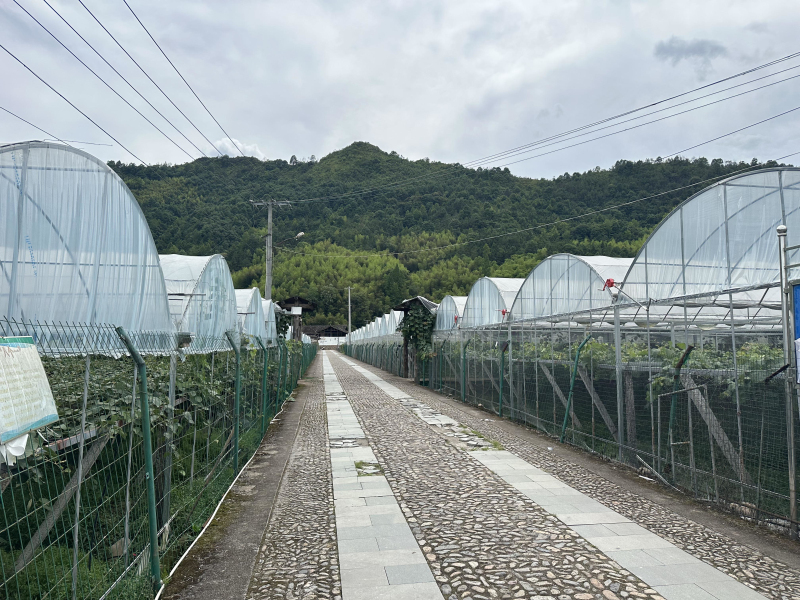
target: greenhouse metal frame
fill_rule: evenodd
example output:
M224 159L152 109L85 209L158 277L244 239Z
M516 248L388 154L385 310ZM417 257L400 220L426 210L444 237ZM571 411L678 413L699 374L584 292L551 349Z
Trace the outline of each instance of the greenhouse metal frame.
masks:
M45 141L0 146L0 307L0 337L28 337L40 354L57 407L59 420L22 436L22 452L0 445L0 598L150 598L160 585L161 569L169 571L202 529L241 467L254 453L267 428L314 356L316 346L276 339L274 313L261 324L238 318L231 277L222 257L160 259L139 204L119 177L104 162L71 147ZM164 265L175 281L184 280L169 297ZM249 292L251 306L261 307L260 294ZM241 337L255 343L241 346Z
M430 362L429 387L550 434L588 451L625 463L649 476L781 532L797 536L796 464L799 408L795 354L794 285L800 281L800 169L771 168L738 175L712 185L685 200L662 221L633 259L555 255L547 258L526 277L505 316L497 300L485 301L489 284L477 282L465 305L482 307L460 319L457 328L437 319ZM367 360L380 354L356 349L376 343L368 332L355 332L346 350Z

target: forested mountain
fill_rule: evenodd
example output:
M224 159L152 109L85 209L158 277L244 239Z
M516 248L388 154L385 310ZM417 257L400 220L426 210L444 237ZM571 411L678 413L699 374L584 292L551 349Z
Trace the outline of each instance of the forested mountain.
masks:
M306 323L347 322L347 286L353 286L353 325L359 326L410 295L422 294L438 302L445 294L466 294L474 281L484 275L524 277L543 257L556 252L633 256L654 226L679 202L703 188L706 180L746 168L749 164L726 162L720 159L620 160L612 168L562 175L553 179L516 178L506 169L473 169L425 160L412 161L360 141L318 160L264 161L248 157L205 158L181 165L142 166L110 162L110 166L124 179L142 206L160 253L223 254L229 263L237 287L263 286L267 210L254 209L249 201L273 198L293 202L274 211L274 242L305 232L299 243L290 239L277 246L274 271L275 298L299 294L315 301L319 309ZM429 249L529 228L525 233L437 250ZM586 217L551 224L555 221L600 210ZM602 209L647 197L622 208ZM681 191L658 194L683 186Z

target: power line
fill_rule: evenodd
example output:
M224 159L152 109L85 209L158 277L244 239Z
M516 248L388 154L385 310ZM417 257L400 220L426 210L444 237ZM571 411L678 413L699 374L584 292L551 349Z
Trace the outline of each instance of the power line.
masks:
M195 144L162 113L134 86L97 50L46 0L42 0L74 33L100 58L144 101L160 116L179 134L203 156L208 156Z
M27 124L50 137L59 141L69 146L70 145L67 141L63 140L43 129L34 124L20 116L5 108L0 105L0 110L5 112L23 122ZM78 143L84 143L82 142L75 142Z
M491 162L494 158L532 146L541 145L546 142L626 116L669 101L746 75L796 58L800 57L800 52L796 52L735 74L716 81L647 105L609 117L527 144L505 151L467 162L462 165L454 165L443 167L437 172L401 180L395 182L340 194L295 200L292 202L310 202L334 200L362 195L422 180L436 178L457 172L460 167L485 162ZM732 89L736 86L688 101L693 102L708 96L723 92ZM762 79L763 77L752 80L740 85L746 85ZM767 78L791 69L786 69L766 76ZM679 106L685 102L673 106Z
M575 139L614 127L622 125L656 114L698 101L702 99L722 93L788 71L800 68L800 64L796 66L753 80L696 98L650 112L628 119L573 136L564 138L548 144L537 145L538 148L551 146L556 144ZM646 125L664 120L742 96L788 81L799 78L800 75L795 75L773 82L769 83L700 105L657 119L632 127L613 132L609 135L621 133ZM518 156L535 150L527 149L509 155L505 158Z
M102 77L90 67L69 48L43 24L26 9L16 0L12 1L22 10L57 42L63 48L109 89L119 98L174 145L192 160L195 160L192 156L142 113L127 100Z
M243 152L232 138L228 134L200 98L167 55L127 2L127 0L123 0L124 3L159 50L175 71L183 81L195 97L233 145L239 151L242 156L244 156Z
M117 45L162 94L173 106L192 126L221 156L223 154L205 135L173 101L121 44L114 36L84 3L83 0L77 0L90 15L111 38Z
M505 167L576 147L595 141L610 137L675 117L738 97L794 79L800 78L800 75L795 75L778 81L763 85L753 89L742 92L723 98L655 119L629 127L567 145L518 160L502 164L498 168ZM618 123L563 139L539 146L541 148L551 146L582 137L641 118L678 106L681 104L677 105L649 113ZM434 179L448 176L449 173L436 172L432 174L421 176L416 179ZM408 182L400 182L393 184L388 184L385 186L377 187L368 191L377 191L383 189L389 189L403 185ZM302 203L320 201L329 201L325 198L320 199L298 200L293 202ZM526 150L515 154L511 154L506 158L509 158L530 152L531 150ZM768 120L781 116L786 113L782 113L769 118ZM739 131L738 130L724 135L719 137L725 137ZM750 127L762 123L760 121L746 127ZM715 140L711 140L702 143L704 144ZM695 146L686 150L694 148Z
M60 97L78 112L115 142L122 148L137 160L146 166L150 166L120 142L106 130L69 100L41 77L37 74L20 59L16 56L4 46L0 43L0 49L4 50L9 55L46 86Z
M478 161L482 162L530 147L555 138L567 135L636 113L653 107L720 84L725 82L792 59L800 57L800 52L796 52L733 75L693 89L635 109L602 119L586 125L534 142L493 155L465 163L465 166ZM691 102L728 90L721 90L675 105L679 106L687 102ZM770 77L790 69L786 69L766 76ZM755 81L759 81L762 77L740 85L746 85ZM732 89L737 85L727 89Z
M504 164L503 166L515 164L564 150L609 137L621 133L640 128L647 125L665 120L691 111L696 109L689 109L675 114L664 117L626 128L622 130L599 136L573 144ZM787 111L749 125L742 129L745 129L779 117L799 109L799 107ZM692 149L710 142L736 133L741 130L735 130L687 149ZM731 98L725 98L696 108L702 108ZM796 76L788 79L794 79ZM737 94L735 97L742 94Z
M669 194L696 187L700 185L728 178L733 175L762 167L764 162L718 176L714 177L654 194L611 206L590 211L569 217L560 218L547 223L539 224L531 227L470 240L429 248L415 250L361 255L309 253L298 252L285 248L281 250L300 256L309 256L325 258L355 258L398 257L402 255L449 249L460 246L483 242L528 232L553 226L562 223L576 220L628 206L644 201L654 199ZM800 153L799 151L773 159L777 162Z

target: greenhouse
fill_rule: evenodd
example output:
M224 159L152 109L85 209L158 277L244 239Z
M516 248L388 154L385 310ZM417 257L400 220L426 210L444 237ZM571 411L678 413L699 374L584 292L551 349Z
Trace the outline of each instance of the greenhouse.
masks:
M464 307L460 327L465 328L481 327L504 322L518 292L524 280L520 278L503 278L483 277L476 282L471 289Z
M505 417L509 417L599 455L622 461L701 499L721 504L727 509L781 531L797 530L796 438L800 433L794 349L793 294L781 295L781 261L787 283L800 281L800 169L774 168L742 174L714 184L682 202L656 227L633 260L558 254L545 259L522 280L482 278L472 288L457 327L448 326L456 311L448 298L441 303L433 338L426 385ZM787 227L782 241L776 228Z
M449 295L444 297L437 310L434 329L437 331L444 331L452 329L458 326L459 321L463 314L465 305L467 300L467 296L451 296Z
M547 258L531 271L520 288L511 308L509 320L514 321L572 313L607 307L611 304L611 294L606 284L623 280L633 259L617 258L601 256L590 257L567 254L557 254Z
M277 320L276 309L280 310L276 303L262 298L262 310L265 321L266 339L268 343L275 343L277 340Z
M235 290L235 294L240 330L243 343L247 343L251 348L257 349L262 346L258 343L266 344L268 338L266 326L266 318L263 312L263 308L262 299L258 288L244 289L239 289Z
M238 332L238 320L235 291L228 267L224 258L219 254L210 256L161 255L160 260L169 299L170 312L177 331L191 333L193 342L187 351L197 353L206 353L226 346L226 332Z
M0 595L7 599L57 598L148 597L203 528L241 467L251 455L314 355L315 345L291 343L253 352L240 352L235 294L226 263L221 257L160 257L137 200L119 177L103 162L70 146L39 141L0 146L0 344L24 351L27 368L37 365L36 394L12 386L29 380L5 376L19 367L9 353L0 368L12 410L0 413ZM21 427L8 416L27 418ZM242 321L245 330L260 326Z
M113 323L131 332L156 331L174 331L170 316L164 281L152 236L138 203L122 180L103 162L82 151L64 145L42 142L24 142L0 147L0 247L0 306L6 319L29 323L80 323L84 324Z

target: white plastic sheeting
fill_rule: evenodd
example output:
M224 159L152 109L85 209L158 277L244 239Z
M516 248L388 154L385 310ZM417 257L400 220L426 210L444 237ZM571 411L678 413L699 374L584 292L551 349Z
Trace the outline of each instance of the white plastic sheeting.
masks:
M220 254L209 256L160 255L160 259L169 298L170 312L177 331L192 333L194 339L189 352L206 352L223 346L227 343L225 333L229 331L238 333L238 321L235 291L227 263Z
M174 331L158 256L150 231L138 203L122 180L101 161L82 151L60 144L40 142L24 142L0 147L0 315L13 319L54 323L114 324L130 331Z
M258 348L258 343L252 338L259 338L263 344L267 344L267 338L266 321L263 309L261 296L258 288L252 288L250 289L239 289L235 290L235 294L240 330L243 340L252 340L251 346Z
M264 316L265 322L266 338L269 343L273 343L277 341L277 319L275 310L277 306L273 301L264 299L262 297L262 311Z
M483 277L476 282L471 289L464 307L464 313L459 326L463 328L468 327L476 327L501 323L505 321L505 315L511 308L518 292L524 281L524 278L501 278Z
M783 222L788 227L787 246L800 244L800 170L788 168L775 168L737 176L709 187L682 203L653 232L635 258L622 286L624 292L639 302L705 295L711 304L718 294L727 292L723 302L728 303L727 291L735 291L734 303L739 305L780 304L778 289L767 292L747 289L779 283L779 257L776 227ZM797 250L789 252L789 263L797 263Z
M458 326L458 322L461 318L467 301L467 296L451 296L449 295L444 297L438 307L434 329L438 331L449 330Z
M563 253L549 256L530 272L522 285L512 306L510 320L519 320L545 317L607 307L611 305L610 291L604 289L606 280L611 279L618 285L625 276L633 259L598 256L587 257Z

